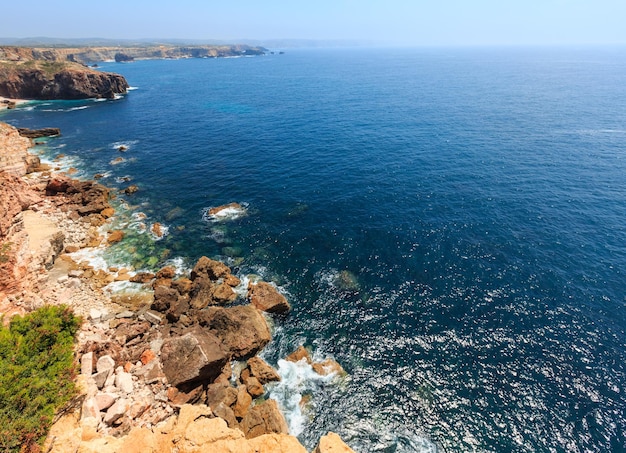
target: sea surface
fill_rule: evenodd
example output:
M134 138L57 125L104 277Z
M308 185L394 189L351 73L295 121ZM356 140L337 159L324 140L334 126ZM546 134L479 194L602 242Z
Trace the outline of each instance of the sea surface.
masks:
M262 356L283 373L283 383L270 389L287 413L291 429L310 448L329 430L337 432L358 452L626 452L626 48L479 48L475 49L367 49L299 50L253 58L168 60L101 64L101 69L122 73L134 89L116 101L35 102L0 115L0 120L24 127L60 127L63 135L37 147L39 153L66 169L73 167L86 179L103 173L102 183L120 189L136 183L140 190L132 195L117 194L118 224L129 232L127 240L102 255L109 261L150 270L171 262L185 270L203 255L226 260L241 278L253 273L277 284L294 306L289 316L273 319L274 339ZM332 357L345 367L347 377L318 378L308 367L280 360L302 343L319 359ZM206 209L231 202L242 203L246 215L218 220L208 218ZM168 232L160 241L143 229L158 221ZM300 394L311 400L301 409Z

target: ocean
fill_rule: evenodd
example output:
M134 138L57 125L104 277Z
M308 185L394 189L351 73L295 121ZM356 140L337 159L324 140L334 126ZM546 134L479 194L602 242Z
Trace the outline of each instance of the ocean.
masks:
M285 378L270 391L286 412L292 430L309 449L323 433L334 430L358 452L626 452L626 48L440 48L436 49L296 49L263 57L140 61L130 64L102 63L100 69L122 73L134 89L114 101L40 101L0 114L0 120L22 127L60 127L63 135L37 147L37 151L64 169L75 168L80 177L102 176L101 183L120 190L133 183L140 189L132 195L117 194L117 227L127 230L127 240L100 254L111 263L151 270L168 263L187 269L202 255L225 260L239 276L257 275L278 285L293 305L290 315L273 319L274 340L262 354ZM345 378L320 378L308 368L280 360L303 343L318 358L333 357L348 371ZM242 203L246 215L218 220L207 217L206 209L231 202ZM160 222L168 234L158 241L144 226ZM301 394L311 399L302 409L298 403Z

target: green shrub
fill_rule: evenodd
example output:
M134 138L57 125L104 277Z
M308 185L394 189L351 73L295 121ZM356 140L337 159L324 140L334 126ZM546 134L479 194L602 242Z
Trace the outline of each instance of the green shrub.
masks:
M73 358L73 348L74 338L81 322L67 306L46 306L22 317L18 316L13 317L8 327L4 327L0 321L0 452L36 451L36 444L44 440L56 411L68 402L76 393L74 382L76 368Z

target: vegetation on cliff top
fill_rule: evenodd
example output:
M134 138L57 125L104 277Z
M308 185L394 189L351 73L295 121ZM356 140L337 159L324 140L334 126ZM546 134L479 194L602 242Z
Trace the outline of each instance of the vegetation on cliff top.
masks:
M45 306L23 317L15 316L7 328L0 323L0 452L38 451L37 444L43 440L51 425L55 412L69 401L77 393L73 382L76 372L73 356L73 342L81 322L67 306Z

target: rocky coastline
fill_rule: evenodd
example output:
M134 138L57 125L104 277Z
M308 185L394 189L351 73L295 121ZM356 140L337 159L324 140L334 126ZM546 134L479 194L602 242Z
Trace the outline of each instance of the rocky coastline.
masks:
M142 59L170 59L193 58L214 58L264 55L268 50L264 48L239 44L241 45L193 45L185 46L163 45L129 46L105 46L32 48L28 47L0 46L0 60L15 62L37 60L52 62L61 62L68 61L86 64L92 64L104 61L112 61L125 62Z
M135 451L158 452L307 452L288 431L288 426L275 401L267 397L266 384L281 379L276 370L256 355L272 340L268 317L290 311L289 301L269 282L257 282L243 289L241 280L223 263L202 256L188 275L178 275L172 267L164 267L154 274L119 268L97 269L76 257L76 252L86 247L104 246L111 241L110 220L116 213L109 203L111 192L105 187L92 181L76 181L47 167L27 151L33 142L11 126L0 122L0 310L6 323L13 314L22 314L46 304L68 304L84 321L75 346L80 396L58 414L43 450L50 452L109 452ZM315 364L303 347L285 359L308 362L320 374L343 374L341 366L331 359ZM353 451L336 435L331 433L321 438L315 452L348 452ZM114 281L131 281L139 289L126 298L111 298L103 289ZM24 135L37 136L34 132L23 131Z
M0 96L11 99L64 100L71 100L95 98L102 98L113 99L118 95L126 93L129 85L123 76L116 74L97 71L77 63L67 62L51 62L43 60L29 60L24 62L0 62ZM6 107L12 107L8 103Z

